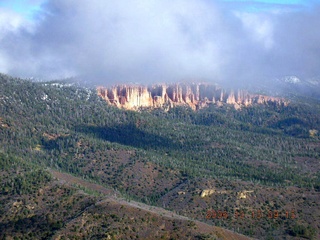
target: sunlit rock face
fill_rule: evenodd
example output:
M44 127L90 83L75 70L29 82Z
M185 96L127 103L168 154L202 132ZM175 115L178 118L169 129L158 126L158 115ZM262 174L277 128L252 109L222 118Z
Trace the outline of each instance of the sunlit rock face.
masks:
M215 193L215 189L205 189L201 191L200 197L203 198L207 196L210 196Z
M210 104L216 104L219 106L226 104L234 105L236 109L254 104L270 104L285 105L289 104L286 100L279 98L255 94L250 94L249 92L242 90L226 90L214 85L199 83L194 83L190 84L161 84L148 86L132 85L118 85L110 88L98 87L97 90L98 95L104 99L110 104L125 109L132 110L136 110L142 107L149 108L168 108L176 106L188 106L195 110L208 106Z

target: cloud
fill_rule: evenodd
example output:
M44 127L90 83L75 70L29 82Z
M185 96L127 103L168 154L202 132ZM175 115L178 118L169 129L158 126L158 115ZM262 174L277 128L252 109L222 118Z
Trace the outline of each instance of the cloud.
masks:
M23 19L20 15L10 11L6 10L0 8L0 43L4 40L7 35L12 34L17 34L20 28L23 27L24 23L23 24ZM3 46L0 49L0 69L4 72L6 72L9 68L8 64L9 64L6 60L6 55L5 57Z
M273 40L273 28L272 21L266 17L262 16L260 15L262 14L245 13L239 12L235 14L242 22L244 28L247 32L248 35L255 41L262 44L266 49L270 49L272 48L274 43Z
M76 75L98 84L112 84L118 82L144 82L142 83L177 81L185 79L194 79L230 82L234 83L251 82L267 77L292 74L306 76L314 74L318 75L320 59L319 44L320 31L317 26L320 19L319 10L317 6L308 11L262 12L248 12L227 8L225 3L219 1L199 0L151 0L147 1L137 0L128 1L122 0L113 1L93 0L49 0L42 7L32 28L19 23L14 27L5 27L0 38L0 71L19 76L33 76L45 78L55 78ZM0 17L0 31L2 26Z

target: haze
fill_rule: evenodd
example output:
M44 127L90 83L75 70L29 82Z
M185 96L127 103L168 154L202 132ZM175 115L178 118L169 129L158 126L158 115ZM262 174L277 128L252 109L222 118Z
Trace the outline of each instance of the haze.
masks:
M19 11L4 4L0 5L0 72L22 77L34 77L48 79L76 76L96 84L109 84L131 82L147 83L162 82L170 82L193 79L237 84L254 82L282 76L293 75L303 78L309 78L320 75L320 11L319 4L311 1L303 5L298 1L278 1L282 4L269 3L273 1L231 1L197 0L150 0L146 1L138 0L127 1L123 0L112 1L94 0L67 0L29 1L29 4L44 2L33 9L32 14Z

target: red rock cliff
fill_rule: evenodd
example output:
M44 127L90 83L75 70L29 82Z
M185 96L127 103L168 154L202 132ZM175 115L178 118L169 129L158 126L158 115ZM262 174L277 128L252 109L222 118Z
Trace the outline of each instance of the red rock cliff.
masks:
M108 88L102 87L97 87L97 93L110 104L114 105L120 108L135 110L141 107L149 107L154 108L179 106L189 106L194 110L202 108L211 104L231 104L238 108L242 106L247 106L253 104L269 104L286 105L289 103L283 99L279 98L255 94L251 94L246 91L240 90L233 91L233 90L228 91L214 85L206 84L162 84L160 85L145 86L125 85L121 85Z

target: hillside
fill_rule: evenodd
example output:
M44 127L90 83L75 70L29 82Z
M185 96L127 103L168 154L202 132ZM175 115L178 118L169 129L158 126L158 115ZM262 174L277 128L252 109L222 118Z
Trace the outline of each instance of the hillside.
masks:
M103 226L104 233L116 229L112 236L121 238L128 233L153 238L163 236L146 230L151 226L158 228L165 221L165 236L177 237L187 233L192 239L198 236L205 239L204 233L219 237L216 232L201 231L200 223L181 219L171 220L154 212L143 211L135 223L124 223L136 215L139 208L111 199L102 202L102 195L108 195L108 191L87 189L83 181L98 185L128 201L133 201L164 208L180 215L260 239L298 239L302 237L310 239L319 237L320 222L319 200L320 194L320 145L318 132L320 128L319 104L313 101L294 101L287 105L252 105L236 110L231 104L214 105L195 111L185 106L178 106L167 110L159 109L136 112L123 110L108 104L96 94L96 89L84 88L61 81L42 83L35 83L0 75L0 151L5 164L1 167L2 194L1 204L6 207L2 209L1 227L8 236L13 235L18 222L22 228L33 220L32 216L41 216L38 224L32 224L36 229L21 230L16 237L32 232L41 236L69 236L72 228L82 237L97 236L96 225L89 222L96 218L99 226ZM62 184L52 176L52 172L72 173L78 179L74 185ZM134 233L141 222L145 223L144 232ZM41 225L44 218L54 225L48 228ZM105 218L100 216L103 211L116 215ZM16 202L17 207L22 202L31 208L11 207ZM214 215L212 210L224 212L228 215ZM188 224L199 226L193 232ZM77 216L84 211L91 217ZM32 205L41 206L33 213ZM17 211L16 218L10 213L13 209ZM61 201L59 196L65 196L65 202ZM54 216L44 217L54 211ZM79 189L85 190L86 194L80 193ZM47 167L51 169L51 173L46 172ZM25 171L22 164L26 164ZM88 221L87 225L81 224Z
M99 239L103 238L112 239L127 239L131 238L154 239L201 239L250 239L244 236L183 217L160 208L151 207L143 204L126 200L118 197L116 192L67 174L53 171L48 172L24 162L19 159L1 154L1 176L9 179L2 179L1 199L0 239L65 239L90 238Z

